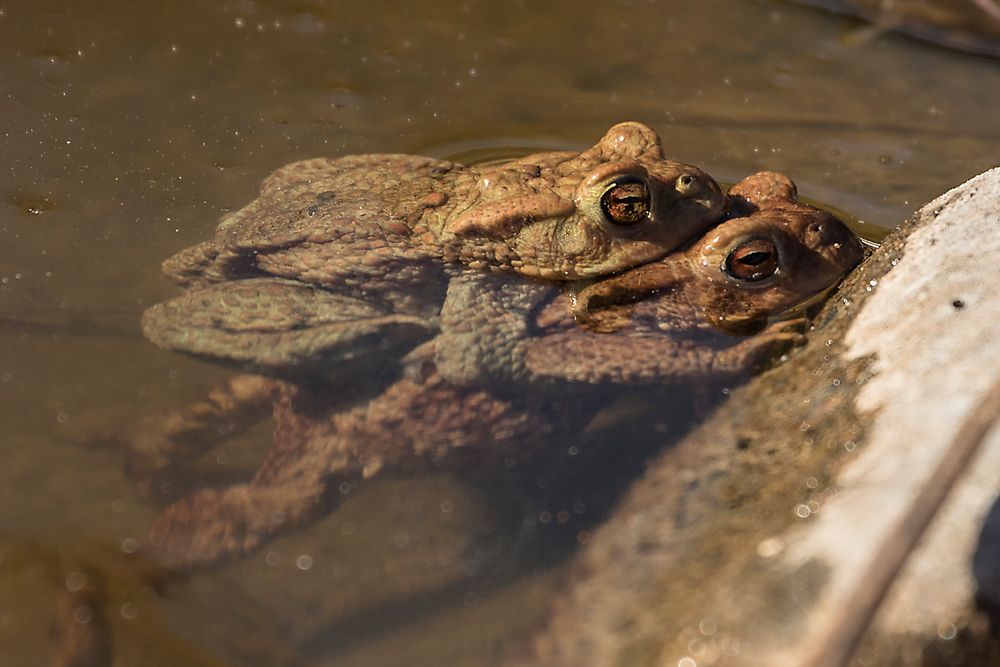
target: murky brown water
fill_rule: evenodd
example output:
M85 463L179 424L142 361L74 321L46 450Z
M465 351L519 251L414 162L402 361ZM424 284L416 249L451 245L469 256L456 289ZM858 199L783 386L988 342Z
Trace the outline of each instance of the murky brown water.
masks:
M263 2L85 3L0 0L0 233L0 410L4 431L0 476L0 565L36 552L40 574L1 568L0 663L43 664L52 635L40 626L50 606L44 582L85 566L143 591L107 552L142 533L156 510L123 477L121 455L99 436L141 415L191 400L227 372L155 349L137 331L143 306L175 293L158 271L164 257L207 236L219 214L249 201L260 179L281 163L310 156L379 151L484 158L532 147L580 147L594 142L613 121L639 119L662 131L668 153L730 182L765 167L793 175L803 194L849 212L875 227L893 226L921 203L1000 161L1000 63L887 36L869 42L845 41L855 22L777 1L434 3ZM290 664L296 652L317 665L492 665L538 623L560 577L544 536L525 538L513 511L495 505L510 489L469 483L430 469L374 482L320 525L290 535L248 560L173 584L164 600L145 592L142 614L162 616L138 629L126 622L135 609L112 605L122 665L197 664ZM228 462L205 464L206 481L247 473L269 438L266 427L222 448Z

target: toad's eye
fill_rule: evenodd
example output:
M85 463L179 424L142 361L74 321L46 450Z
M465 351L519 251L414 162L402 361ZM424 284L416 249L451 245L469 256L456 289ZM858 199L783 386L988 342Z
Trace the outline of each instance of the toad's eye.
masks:
M691 174L683 174L678 177L675 183L675 188L677 192L684 196L690 196L695 194L701 190L701 182L697 177Z
M724 269L727 274L739 280L752 281L759 281L774 275L778 269L778 252L775 243L768 239L759 238L749 240L744 242L731 251L725 261Z
M650 210L650 195L648 185L640 179L614 182L601 197L601 209L609 221L617 225L633 225L646 219Z

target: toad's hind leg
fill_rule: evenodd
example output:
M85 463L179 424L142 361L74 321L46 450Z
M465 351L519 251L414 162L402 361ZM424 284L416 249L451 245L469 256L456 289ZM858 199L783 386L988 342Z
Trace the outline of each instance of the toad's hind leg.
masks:
M475 445L490 447L516 442L524 446L527 435L541 433L538 417L515 408L511 403L490 393L458 387L433 374L422 379L402 379L373 400L351 410L327 414L328 398L293 385L282 385L275 401L275 444L251 482L222 489L203 489L167 507L154 523L146 541L152 556L167 566L185 568L207 565L248 553L278 533L304 523L333 509L332 502L341 495L335 490L343 482L373 475L382 467L417 457L445 458L450 451Z
M275 423L274 443L251 482L224 487L202 489L182 498L166 508L155 520L147 535L146 548L159 563L167 567L185 569L208 565L240 556L253 550L269 538L322 512L324 493L341 480L360 477L360 469L341 445L342 440L329 427L339 415L328 421L312 413L320 406L295 405L293 400L300 392L292 386L279 386L274 397Z
M274 381L259 375L238 375L211 389L205 397L176 411L152 415L139 421L115 437L123 443L127 451L127 468L130 475L140 480L159 473L171 466L192 458L226 438L238 435L267 415L267 408L270 404Z
M290 485L240 484L221 489L204 489L183 498L165 509L153 524L147 536L146 549L159 564L171 568L186 569L209 565L248 553L284 528L296 525L314 514L326 483L313 478L310 484L297 487Z

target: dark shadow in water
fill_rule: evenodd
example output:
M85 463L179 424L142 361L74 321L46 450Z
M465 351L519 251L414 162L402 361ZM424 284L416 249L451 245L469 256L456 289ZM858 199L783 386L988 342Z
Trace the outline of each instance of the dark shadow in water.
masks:
M497 515L491 518L494 532L501 532L504 539L490 539L511 545L504 549L486 548L481 571L433 589L392 601L359 608L316 630L299 644L304 655L327 659L372 644L426 618L467 603L470 596L477 599L565 563L588 537L589 531L603 522L632 482L643 473L647 461L702 420L723 395L719 387L684 395L669 390L649 390L625 395L594 418L585 433L575 438L564 438L532 456L512 464L512 458L485 469L461 465L463 479L474 488L480 488Z

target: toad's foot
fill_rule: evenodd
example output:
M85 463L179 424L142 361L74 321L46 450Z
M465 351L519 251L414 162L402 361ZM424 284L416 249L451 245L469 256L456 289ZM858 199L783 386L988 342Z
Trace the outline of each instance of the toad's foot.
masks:
M323 488L310 489L285 485L240 484L223 489L205 489L183 498L165 509L154 522L147 536L146 548L152 557L168 568L186 569L212 564L240 556L252 550L281 531L294 527L320 511Z

